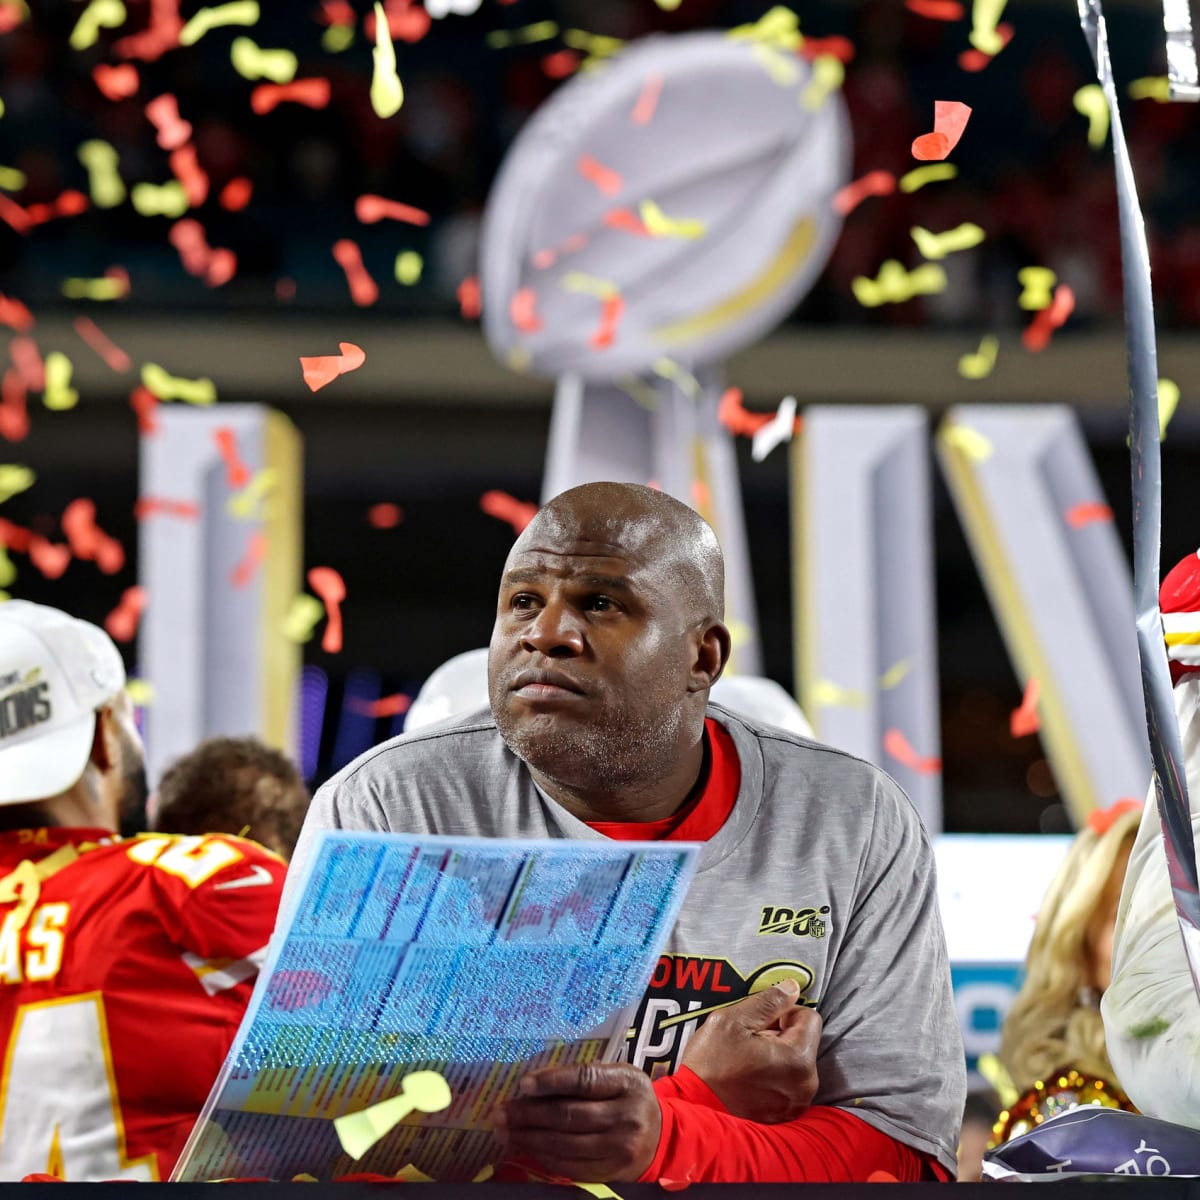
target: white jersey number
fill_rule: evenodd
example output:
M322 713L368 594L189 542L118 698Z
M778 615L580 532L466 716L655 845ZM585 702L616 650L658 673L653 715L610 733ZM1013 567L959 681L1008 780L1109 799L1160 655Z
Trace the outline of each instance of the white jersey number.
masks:
M95 992L65 999L22 1005L16 1014L0 1080L0 1180L17 1180L30 1173L52 1173L67 1181L99 1181L117 1179L157 1180L157 1166L153 1155L130 1161L126 1156L125 1133L116 1087L102 996Z

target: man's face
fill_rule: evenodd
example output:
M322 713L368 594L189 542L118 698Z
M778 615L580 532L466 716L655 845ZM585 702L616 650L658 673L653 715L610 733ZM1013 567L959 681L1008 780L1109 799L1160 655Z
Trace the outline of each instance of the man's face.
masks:
M587 541L552 527L513 551L502 578L489 654L490 703L500 732L511 749L535 769L558 782L585 789L649 783L668 774L680 755L695 630L677 577L663 566L663 548L650 543L628 547L608 541Z

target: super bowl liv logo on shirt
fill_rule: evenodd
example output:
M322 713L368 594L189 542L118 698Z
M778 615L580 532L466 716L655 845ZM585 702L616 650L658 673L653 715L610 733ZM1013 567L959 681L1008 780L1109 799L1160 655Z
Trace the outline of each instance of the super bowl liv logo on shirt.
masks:
M40 680L41 670L33 667L22 679L18 671L0 677L0 739L12 736L32 726L49 720L52 714L52 706L48 697L49 681Z

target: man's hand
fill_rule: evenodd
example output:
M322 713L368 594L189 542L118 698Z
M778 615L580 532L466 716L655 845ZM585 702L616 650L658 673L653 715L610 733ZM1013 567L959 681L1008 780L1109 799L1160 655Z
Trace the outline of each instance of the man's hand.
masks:
M795 1119L812 1103L818 1084L816 1061L823 1021L815 1010L795 1005L800 990L795 981L789 979L710 1014L690 1040L681 1063L701 1078L732 1114L767 1125Z
M661 1112L649 1078L644 1072L626 1064L586 1064L539 1069L523 1076L518 1097L508 1102L494 1117L494 1130L507 1156L528 1156L550 1173L583 1182L636 1181L651 1163L657 1150L661 1128Z

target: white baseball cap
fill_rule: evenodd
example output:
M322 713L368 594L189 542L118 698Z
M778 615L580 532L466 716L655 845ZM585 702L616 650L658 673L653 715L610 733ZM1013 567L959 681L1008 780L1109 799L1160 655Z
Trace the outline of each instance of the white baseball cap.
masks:
M98 627L53 608L19 600L0 603L0 806L55 796L71 787L85 771L93 742L96 711L116 697L126 684L121 655L108 635Z

